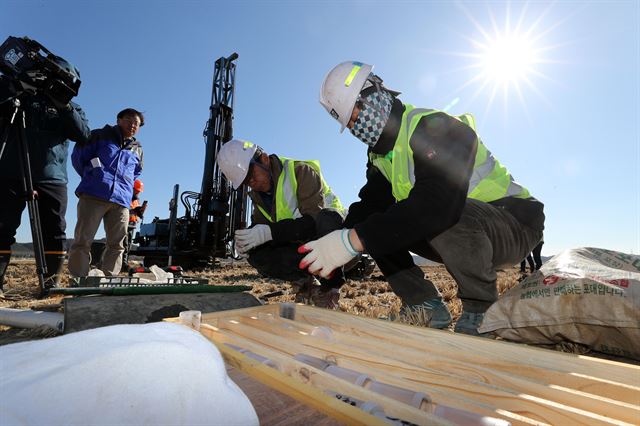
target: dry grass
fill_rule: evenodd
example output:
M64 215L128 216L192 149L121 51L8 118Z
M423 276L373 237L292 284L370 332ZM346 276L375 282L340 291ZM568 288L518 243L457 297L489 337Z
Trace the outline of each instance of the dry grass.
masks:
M342 287L339 305L340 310L357 315L375 318L386 318L398 314L401 304L379 271L375 270L368 280L350 280ZM244 261L222 260L215 267L194 271L188 271L189 275L209 278L210 283L220 285L249 285L253 287L251 293L259 299L269 295L265 303L294 302L294 297L289 284L285 281L263 277ZM4 307L54 310L60 306L62 295L38 300L38 284L33 261L17 261L11 264L7 272L4 299L0 299L0 306ZM443 266L426 266L422 268L426 275L440 290L451 311L454 320L458 318L461 312L461 302L456 298L457 286ZM498 286L503 291L518 282L520 275L517 269L499 272ZM406 320L416 325L426 325L425 319L415 318L415 322L411 319ZM63 286L69 285L66 275L62 281Z
M386 318L397 316L399 321L424 327L430 319L426 312L418 312L408 317L398 316L401 305L400 300L393 292L377 268L368 280L350 280L341 288L339 306L341 311L372 318ZM244 261L221 260L215 267L196 271L188 271L188 275L209 278L211 284L224 285L252 285L251 294L260 299L268 296L264 301L269 304L295 301L288 282L263 277ZM62 295L38 300L38 284L33 261L18 261L11 264L7 272L7 281L4 299L0 298L0 307L56 311L61 309ZM451 312L455 324L462 311L461 301L456 296L458 286L443 266L423 266L424 274L438 287ZM18 330L0 325L0 345L20 341L50 337L54 335L42 330ZM526 276L519 272L519 266L498 272L497 287L500 294L514 286ZM549 347L560 351L600 357L625 362L634 362L627 359L612 357L591 352L583 346L569 343ZM66 275L62 280L63 286L69 285Z

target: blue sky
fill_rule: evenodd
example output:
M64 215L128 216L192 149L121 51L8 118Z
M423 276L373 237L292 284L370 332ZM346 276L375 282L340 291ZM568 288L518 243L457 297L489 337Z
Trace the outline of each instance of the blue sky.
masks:
M76 65L81 70L82 86L76 101L84 108L93 129L114 123L117 111L130 106L146 112L146 124L138 135L145 148L144 199L150 200L146 220L168 217L168 204L175 182L184 190L200 190L204 151L202 133L209 111L214 60L238 52L234 136L260 144L265 150L294 158L320 160L326 180L346 205L356 200L358 190L364 182L365 146L348 133L338 134L338 125L318 103L318 91L325 73L338 63L350 59L373 64L387 86L403 92L401 100L421 107L447 109L451 114L475 113L481 138L494 155L537 198L545 203L546 221L544 256L572 247L593 246L640 254L640 65L640 7L636 1L479 2L419 1L371 2L297 1L21 1L0 0L0 38L27 35ZM517 73L508 82L485 66L497 43L518 39L517 54L528 71ZM68 222L67 236L74 236L77 176L70 167ZM31 241L25 213L17 240Z

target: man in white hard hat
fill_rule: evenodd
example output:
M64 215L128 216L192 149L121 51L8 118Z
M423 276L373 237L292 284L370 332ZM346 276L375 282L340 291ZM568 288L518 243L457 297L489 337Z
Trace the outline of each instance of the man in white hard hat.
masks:
M452 116L442 111L416 108L399 100L399 93L387 89L372 71L372 65L350 61L339 64L328 73L321 87L320 102L330 115L368 146L367 182L359 193L360 201L351 205L342 230L337 230L300 247L300 251L308 253L299 266L319 276L326 276L364 250L373 257L394 291L402 300L404 309L426 309L432 316L430 327L447 329L452 318L437 289L413 262L410 251L444 264L457 283L463 310L454 331L475 335L486 310L497 299L496 268L518 264L541 239L544 226L543 204L532 197L527 189L516 183L510 174L491 154L477 136L473 115Z
M248 256L248 262L263 275L292 282L297 300L310 302L320 307L337 308L339 299L339 289L344 282L344 275L341 268L329 279L321 278L319 286L313 276L297 267L303 256L297 252L298 245L343 227L343 207L323 178L317 161L300 161L268 154L258 146L250 142L241 140L232 140L222 145L216 160L222 172L236 190L244 183L251 189L249 193L253 206L251 228L236 231L235 238L236 249L240 254Z

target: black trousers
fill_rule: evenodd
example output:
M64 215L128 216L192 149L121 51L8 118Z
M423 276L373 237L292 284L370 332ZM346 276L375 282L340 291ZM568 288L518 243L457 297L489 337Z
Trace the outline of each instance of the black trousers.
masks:
M308 272L301 270L298 266L305 254L300 254L296 251L303 242L277 243L272 241L261 245L249 251L248 261L258 272L264 276L289 281L295 281L310 276ZM332 209L323 209L316 218L316 238L319 238L335 230L342 228L343 218L338 212ZM320 282L323 287L338 288L344 283L344 272L341 270L335 272L331 279L320 279Z
M66 224L65 217L67 206L67 185L63 183L59 184L49 183L34 183L34 188L38 194L38 206L40 215L43 243L45 252L63 252L66 239ZM9 251L15 240L16 232L21 222L21 217L26 205L26 199L23 193L21 180L1 180L0 185L0 199L3 205L0 209L0 251Z
M122 271L128 271L128 262L129 254L136 229L136 222L129 222L127 229L127 233L124 243L123 241L124 246L124 250L122 260Z
M422 272L415 266L409 251L431 260L443 263L458 285L458 296L461 300L465 311L475 313L484 313L498 297L496 285L497 268L513 266L522 260L542 238L542 232L525 226L506 210L474 199L467 199L459 222L430 241L424 241L401 251L384 256L373 257L376 263L387 279L394 292L409 306L419 305L428 300L439 296L439 292L433 283L425 278Z
M531 253L527 255L526 259L521 262L520 268L521 272L525 272L526 268L525 260L529 264L531 273L540 269L542 265L541 254L541 250L544 243L542 240L539 244L534 247Z

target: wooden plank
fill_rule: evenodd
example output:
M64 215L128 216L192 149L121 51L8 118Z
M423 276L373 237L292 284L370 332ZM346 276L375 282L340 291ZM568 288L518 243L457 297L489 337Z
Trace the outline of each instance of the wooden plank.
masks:
M403 404L379 394L368 391L364 388L338 379L334 376L303 363L297 361L274 350L267 349L263 345L243 338L224 330L214 327L206 326L201 330L204 335L212 340L218 347L223 346L223 350L233 350L224 344L230 343L263 356L276 363L284 373L299 380L303 383L311 384L320 389L339 393L365 401L376 402L385 408L385 414L417 424L442 425L451 425L447 421L424 411Z
M506 370L514 368L521 369L523 364L532 369L531 377L539 378L542 373L551 378L559 372L578 378L587 378L593 381L593 386L604 385L613 385L624 389L627 395L640 391L640 366L633 365L579 355L561 353L539 348L534 348L508 342L496 341L437 330L381 320L360 317L341 312L324 312L320 309L302 305L296 305L296 321L318 326L328 326L337 331L369 338L374 340L409 346L419 349L429 348L430 352L446 356L462 357L475 363L484 365L490 368L500 368ZM637 396L635 400L625 402L639 403ZM590 392L589 388L578 390ZM528 371L521 371L521 374L528 374ZM373 320L375 327L371 329Z
M314 387L308 386L281 373L276 370L248 357L243 354L224 345L216 345L222 354L226 362L233 367L250 375L257 380L306 404L337 419L345 424L356 425L389 426L381 419L343 402L324 394ZM205 325L201 329L204 335L209 327Z
M232 310L211 312L202 312L201 318L201 322L213 325L216 319L220 318L243 317L271 315L279 315L280 309L280 304L272 304L270 305L266 305L236 309Z
M407 409L406 404L401 404L394 400L390 400L381 395L339 379L332 375L312 368L304 363L304 368L312 369L319 374L310 375L302 371L296 374L301 381L311 383L325 389L329 389L362 399L376 402L383 406L388 414L411 421L416 424L422 424L421 416L425 413L412 408ZM200 331L217 345L221 343L231 343L278 362L288 371L287 364L296 363L288 354L281 353L258 342L246 339L226 330L215 327L209 327ZM466 399L457 404L458 408L492 417L505 418L514 425L547 425L547 424L509 412ZM430 421L429 424L437 424L441 421ZM417 413L418 417L411 417Z
M401 352L397 350L397 345L383 345L371 340L338 332L332 332L330 342L322 339L309 339L314 348L329 352L344 354L356 347L361 355L372 350L379 356L418 366L434 374L442 374L449 377L456 377L471 383L488 384L515 394L529 395L534 397L556 402L582 410L604 414L611 418L631 423L640 418L640 406L626 403L558 385L552 385L518 376L516 370L507 373L458 361L403 347ZM310 335L315 327L275 317L261 320L243 317L237 321L267 332L274 332L286 338L306 337L302 334Z
M270 359L277 359L280 368L293 382L312 385L321 390L332 389L359 399L374 398L391 415L419 424L425 424L421 414L425 412L372 392L293 359L293 355L301 353L330 361L342 367L368 374L377 380L406 389L428 393L435 403L427 411L432 413L433 407L445 405L509 420L514 424L568 424L619 425L640 424L640 366L636 366L588 357L565 354L513 344L366 318L300 305L296 306L295 321L279 318L279 305L268 305L202 315L203 324L212 324L218 328L203 325L201 332L217 344L231 342ZM237 352L223 345L220 352L230 351ZM244 363L242 358L235 357L233 362ZM289 384L275 381L285 389ZM261 364L276 374L284 375ZM340 390L334 389L339 381Z
M258 416L259 422L262 425L295 426L302 424L310 424L316 426L339 426L343 424L331 417L316 410L254 379L250 376L228 365L227 370L228 376L236 383L249 399L255 410Z
M244 337L287 352L291 355L303 353L322 358L328 355L333 357L337 364L355 370L371 371L373 375L380 376L380 380L395 385L402 383L416 387L418 392L426 389L439 388L466 396L488 404L499 399L501 408L529 418L552 424L565 424L572 423L587 424L618 425L629 424L603 415L532 395L517 392L483 383L466 381L449 377L437 372L427 371L400 361L383 358L369 352L365 352L349 347L337 347L335 342L330 343L333 348L326 348L327 353L316 348L320 339L307 339L297 344L296 339L289 335L285 337L275 334L264 332L242 324L237 320L219 320L218 327L228 329ZM382 365L384 370L379 369Z

